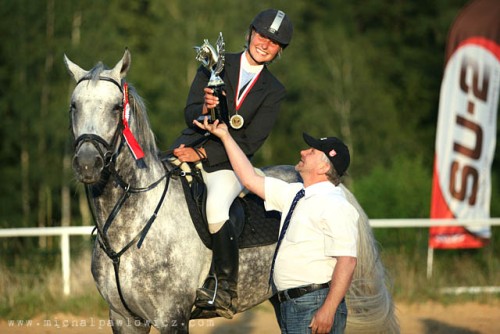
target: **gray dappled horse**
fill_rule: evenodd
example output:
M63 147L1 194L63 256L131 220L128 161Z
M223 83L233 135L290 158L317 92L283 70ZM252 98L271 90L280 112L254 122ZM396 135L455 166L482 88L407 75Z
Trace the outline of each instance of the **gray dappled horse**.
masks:
M84 183L96 226L97 236L93 251L91 270L99 291L110 307L110 319L114 333L148 333L152 325L164 333L188 333L196 289L202 285L210 269L211 252L200 239L190 217L181 183L178 178L171 177L175 167L162 163L147 116L145 106L133 87L126 88L125 77L131 65L131 54L127 50L113 69L106 69L100 61L91 71L84 70L64 56L66 67L77 83L72 95L70 107L71 129L75 139L74 146L73 168L78 180ZM350 192L345 188L350 200L360 209L360 252L354 280L347 299L350 313L348 327L356 331L369 328L369 332L397 332L397 323L391 298L385 284L385 275L366 216ZM268 287L270 266L275 244L265 246L241 249L239 274L237 311L242 312L266 300L271 296ZM291 166L269 168L265 173L291 181L298 177ZM124 133L129 124L133 139L138 141L135 149L127 147ZM142 169L137 165L137 151L144 152ZM129 100L130 113L124 113L124 96Z

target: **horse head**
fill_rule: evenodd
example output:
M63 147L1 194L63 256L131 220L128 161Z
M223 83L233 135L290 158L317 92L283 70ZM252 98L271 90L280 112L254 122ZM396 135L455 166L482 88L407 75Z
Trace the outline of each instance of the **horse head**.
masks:
M90 71L84 70L64 56L65 64L69 72L77 83L71 98L70 109L71 127L74 138L74 154L72 164L73 169L79 181L90 185L99 181L103 170L117 152L120 136L122 130L123 98L122 80L126 75L131 65L131 56L129 51L125 50L123 57L112 69L108 69L100 62Z
M209 41L205 38L203 45L199 47L197 46L194 47L196 51L196 60L200 62L204 67L208 69L212 69L217 62L218 60L218 52L210 45Z

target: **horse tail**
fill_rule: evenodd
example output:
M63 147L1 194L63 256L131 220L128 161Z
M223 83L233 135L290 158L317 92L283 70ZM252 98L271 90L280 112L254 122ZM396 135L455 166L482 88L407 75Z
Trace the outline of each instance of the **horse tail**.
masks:
M360 215L358 222L359 238L357 264L351 285L346 296L346 300L349 314L347 320L347 333L400 333L399 323L395 312L395 308L392 297L389 291L391 283L381 260L377 243L375 239L370 225L368 217L357 201L352 193L344 187L344 190L348 199L356 208Z

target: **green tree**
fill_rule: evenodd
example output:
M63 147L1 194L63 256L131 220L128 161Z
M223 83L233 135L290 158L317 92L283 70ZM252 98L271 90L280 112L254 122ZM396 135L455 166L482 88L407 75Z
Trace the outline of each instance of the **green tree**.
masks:
M265 8L278 7L291 16L295 29L292 43L270 67L287 88L288 93L275 129L254 160L257 165L290 164L299 160L298 149L305 147L301 137L303 131L319 136L332 134L344 138L351 148L353 159L348 184L355 192L368 213L375 216L406 217L425 217L428 211L424 204L429 202L439 93L444 62L444 51L448 29L466 0L399 2L375 0L345 2L340 0L239 2L223 0L217 2L144 0L134 2L90 0L47 0L31 2L24 0L4 0L0 9L2 40L0 47L0 155L2 163L0 177L0 227L19 226L57 225L63 222L78 224L85 215L81 187L71 179L71 134L68 128L68 100L75 83L67 74L62 60L64 53L85 69L91 69L99 60L112 67L128 47L132 54L132 68L127 78L146 101L152 126L161 149L166 150L184 127L183 110L190 83L199 64L195 61L193 47L208 39L214 43L220 31L224 35L227 53L243 50L245 36L253 16ZM493 166L492 204L498 201L498 180L499 146ZM498 216L498 209L492 206L492 216ZM409 175L421 181L417 184Z

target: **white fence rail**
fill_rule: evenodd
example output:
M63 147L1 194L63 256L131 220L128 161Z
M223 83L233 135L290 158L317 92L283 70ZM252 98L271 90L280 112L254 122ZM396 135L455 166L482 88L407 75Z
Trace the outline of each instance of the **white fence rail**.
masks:
M61 236L60 244L62 265L63 291L65 295L70 295L70 236L75 235L90 235L94 227L92 226L69 226L67 227L24 228L0 229L0 238L17 237ZM425 227L450 225L457 226L500 225L500 218L491 218L489 219L374 219L370 220L370 225L374 228L401 228L416 227L421 228ZM428 255L428 264L427 273L432 272L428 267L433 265Z
M0 237L28 237L51 236L60 236L61 238L60 244L62 269L63 287L64 295L69 295L70 293L70 235L90 235L94 227L92 226L70 226L66 227L55 227L33 228L22 228L0 229Z

